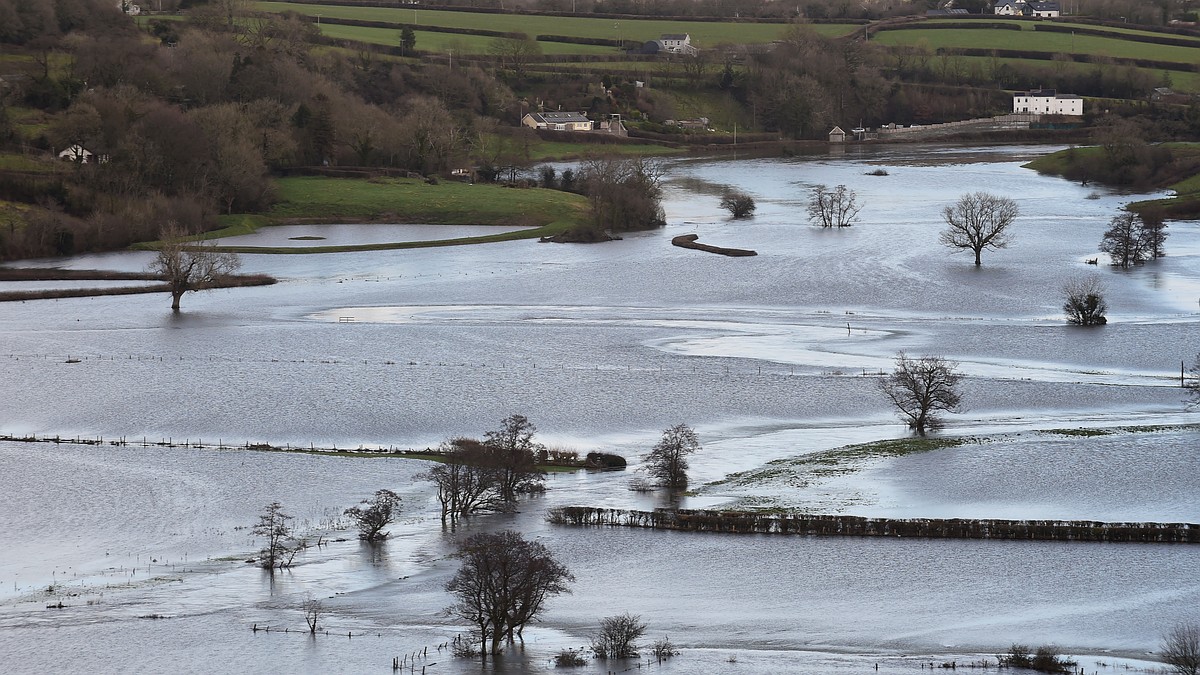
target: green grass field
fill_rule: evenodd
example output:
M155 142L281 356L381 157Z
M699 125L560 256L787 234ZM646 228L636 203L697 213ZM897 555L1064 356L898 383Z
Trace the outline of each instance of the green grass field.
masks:
M417 179L379 179L365 180L316 177L294 177L277 180L280 200L265 217L240 215L223 218L224 229L207 234L209 238L232 236L253 231L260 226L293 222L383 222L477 225L525 226L533 229L460 239L351 246L275 247L222 247L235 252L293 254L339 252L458 245L533 238L561 233L583 219L586 207L585 199L578 195L554 190L509 188L493 184L472 184L446 181L434 186Z
M421 51L453 53L467 55L488 53L489 48L495 38L482 36L415 30L416 49ZM396 29L390 29L326 24L322 24L319 31L329 38L353 40L370 44L398 46L400 31ZM538 42L544 54L550 55L565 54L616 54L615 48L591 45L581 45L551 42Z
M273 2L255 2L254 7L262 11L275 12L291 11L312 16L317 15L350 19L527 33L531 36L542 34L644 41L658 39L663 33L689 33L697 46L711 47L723 42L742 44L760 44L779 39L788 26L783 24L726 23L633 19L613 20L608 18L547 16L458 12L404 8L351 7ZM818 31L829 36L846 35L859 27L851 24L821 24L812 26ZM422 43L418 35L418 49Z
M1193 48L1128 41L1116 38L1046 32L976 29L912 29L879 32L872 40L886 46L914 46L923 41L932 49L947 48L1007 49L1157 60L1192 65L1200 61L1200 52Z
M1022 67L1037 67L1052 70L1060 68L1067 72L1078 73L1098 68L1097 64L1081 62L1054 62L1045 60L981 57L959 56L965 64L976 64L985 69L991 68L993 64L1006 64ZM1172 88L1181 92L1200 92L1200 73L1176 71L1169 71ZM1163 71L1155 69L1138 68L1152 78L1153 82L1158 82L1162 76Z

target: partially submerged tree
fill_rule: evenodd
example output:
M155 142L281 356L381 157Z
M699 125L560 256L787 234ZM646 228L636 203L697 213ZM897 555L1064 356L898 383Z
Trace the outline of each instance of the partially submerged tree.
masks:
M150 271L161 276L168 285L172 296L172 311L180 312L180 299L185 292L210 288L221 279L236 272L240 267L240 258L234 253L225 253L217 251L214 244L203 241L190 241L182 229L172 223L165 227L161 233L161 245L154 260L149 266Z
M1160 215L1153 214L1149 220L1134 212L1122 212L1112 219L1108 230L1103 234L1099 250L1109 255L1113 265L1123 268L1139 265L1150 259L1156 259L1166 254L1163 248L1167 233Z
M1085 326L1103 325L1107 323L1107 304L1103 296L1103 283L1097 275L1072 278L1064 284L1063 291L1065 298L1063 309L1067 320L1070 324Z
M879 388L892 403L911 429L924 436L927 430L942 427L939 412L957 412L961 398L958 390L961 376L956 370L957 364L939 357L929 356L918 358L908 358L902 350L897 356L895 370L879 382Z
M544 491L545 473L536 467L536 454L542 447L532 440L537 427L526 417L515 413L502 421L500 430L486 432L484 444L484 463L495 470L499 496L502 501L509 504L515 503L519 495Z
M501 641L506 637L511 643L516 635L521 638L523 627L542 613L547 598L568 592L567 583L575 581L573 575L539 542L526 540L517 532L509 530L498 533L480 533L467 538L460 547L457 555L462 559L462 565L445 588L455 596L455 603L447 609L449 613L470 623L481 643L483 658L500 652Z
M752 217L756 209L756 205L752 196L743 192L736 191L732 191L724 194L721 199L720 206L729 211L732 217L736 219L744 219Z
M290 524L294 517L285 513L280 502L272 502L265 507L252 531L253 535L266 538L266 543L260 551L259 560L260 566L268 570L290 567L296 554L303 546L303 542L295 542Z
M623 659L637 656L638 645L637 641L645 634L647 627L639 615L633 615L627 612L621 615L605 617L601 622L599 634L591 638L591 647L596 657L600 659Z
M1181 675L1200 675L1200 623L1189 622L1179 624L1170 629L1163 638L1161 646L1161 654L1164 662L1171 667L1171 672Z
M364 500L358 505L345 510L344 514L354 521L359 530L359 538L365 541L372 542L384 539L390 534L382 530L392 522L396 512L399 508L401 500L397 494L387 489L382 489L377 491L370 500Z
M696 432L685 424L679 424L665 430L662 437L645 458L645 470L662 486L678 490L686 489L688 482L687 471L689 466L687 456L693 454L701 448Z
M858 204L856 193L843 185L839 185L831 191L824 184L815 186L807 210L809 220L814 224L819 225L823 228L844 228L852 225L862 207Z
M948 226L940 235L940 242L949 247L973 251L975 255L975 266L981 265L982 250L1006 248L1009 243L1008 229L1019 213L1016 202L1009 198L996 196L985 192L977 192L962 196L954 205L945 207L941 215Z
M445 457L445 461L437 464L417 477L432 481L436 487L438 500L441 507L441 517L443 524L455 525L460 518L482 510L500 507L496 471L491 467L485 466L480 442L467 439L456 439L442 445L438 452Z
M582 186L590 206L590 221L588 230L574 233L577 239L598 240L608 237L606 233L652 229L665 225L664 213L661 207L661 189L660 180L664 169L660 161L644 157L604 158L590 160L584 164L577 179Z
M320 617L324 610L322 603L318 600L309 596L303 604L302 609L304 610L306 622L309 628L310 634L315 635L318 629Z

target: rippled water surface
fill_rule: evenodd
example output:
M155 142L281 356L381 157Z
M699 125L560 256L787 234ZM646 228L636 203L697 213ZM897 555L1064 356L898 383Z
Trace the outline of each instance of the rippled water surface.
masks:
M578 578L571 595L552 600L544 622L527 632L527 655L502 661L505 672L548 672L552 653L585 644L600 616L631 610L685 649L663 672L870 672L913 673L922 661L983 658L1015 642L1056 643L1069 652L1144 656L1176 620L1200 620L1200 548L1176 546L747 537L561 528L544 523L545 508L566 503L642 509L665 505L662 495L628 490L639 459L666 426L686 421L698 430L705 448L692 459L693 507L756 497L865 515L1200 521L1200 432L1193 427L1073 437L1044 430L1195 423L1178 385L1179 365L1200 351L1200 225L1170 222L1167 258L1126 273L1086 264L1118 205L1135 198L1036 174L1019 166L1048 148L912 146L833 156L745 160L673 159L666 178L667 228L592 247L512 242L480 246L305 256L243 255L244 269L279 276L278 286L189 294L175 316L165 294L0 304L0 432L105 439L101 445L0 443L5 545L0 551L0 654L21 672L112 671L353 672L386 669L394 656L430 646L441 673L463 669L435 648L461 630L443 612L455 538L476 530L516 527L555 550ZM423 447L460 435L477 436L517 412L531 416L543 442L584 451L604 449L632 459L628 473L552 475L546 496L523 505L519 514L479 517L458 535L441 531L421 461L141 446L140 441ZM906 433L876 390L875 377L901 350L952 357L966 374L963 413L950 416L947 431L982 441L917 455L877 459L806 489L775 482L740 488L703 485L778 460ZM1014 197L1022 209L1010 248L985 254L982 268L937 244L941 207L980 187ZM329 543L306 550L295 569L270 577L244 562L258 547L247 529L270 500L283 502L306 532ZM345 531L341 511L384 486L403 494L405 514L385 546L364 547ZM1100 274L1107 288L1111 323L1098 331L1067 327L1060 318L1061 283L1079 273ZM853 187L865 205L856 226L836 233L814 229L802 219L808 190L818 183ZM303 628L302 601L324 598L333 637L249 630L253 624ZM51 261L64 267L142 270L149 254L120 253ZM754 220L731 222L716 203L728 186L752 193L759 205ZM670 246L670 237L693 231L707 244L757 249L755 258L728 258ZM378 226L323 226L327 243L366 243ZM271 246L311 232L263 231Z

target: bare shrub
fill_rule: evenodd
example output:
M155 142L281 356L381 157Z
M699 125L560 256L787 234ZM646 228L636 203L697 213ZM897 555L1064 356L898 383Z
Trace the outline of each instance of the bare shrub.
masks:
M610 659L630 658L637 656L637 640L643 636L646 630L646 624L642 622L639 615L625 613L621 615L606 617L601 621L601 629L599 634L592 638L592 651L598 659Z
M748 194L736 191L732 191L723 195L720 202L720 206L730 212L732 217L736 219L744 219L752 217L756 209L756 205L753 198Z
M1094 275L1071 279L1064 284L1063 291L1065 298L1063 310L1069 323L1084 326L1103 325L1107 323L1107 304L1103 296L1104 287L1099 277Z
M562 649L554 658L555 667L578 667L587 665L587 661L581 653L571 649Z
M1173 672L1179 675L1200 675L1200 624L1194 623L1181 623L1170 629L1163 637L1161 648L1163 661L1171 666Z
M659 640L656 640L653 646L653 654L659 663L674 656L677 656L680 652L667 636ZM730 656L730 662L736 662L736 656Z

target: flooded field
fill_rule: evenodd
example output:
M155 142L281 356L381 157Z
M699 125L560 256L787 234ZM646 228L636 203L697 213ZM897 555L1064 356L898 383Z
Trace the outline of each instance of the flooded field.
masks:
M499 662L504 672L549 672L558 649L584 645L600 617L627 611L644 615L653 638L668 633L685 651L662 672L719 672L908 673L931 661L989 659L1013 642L1057 643L1064 651L1140 668L1170 624L1200 618L1200 549L1155 545L744 537L550 526L544 510L567 504L643 509L663 505L662 496L628 489L639 460L667 426L684 422L698 430L704 449L693 458L691 507L748 500L859 515L1200 521L1200 433L1178 385L1179 366L1200 351L1200 224L1170 222L1167 258L1128 272L1087 264L1118 205L1135 198L1032 173L1019 165L1048 147L960 149L936 146L874 149L859 155L743 160L675 160L668 166L667 228L592 247L510 242L482 246L309 256L243 256L244 271L277 275L280 285L186 295L181 315L171 315L167 294L0 304L0 433L232 443L424 448L458 435L480 436L513 412L530 416L545 444L626 455L630 472L551 475L547 494L513 514L478 517L457 534L442 531L421 461L177 448L0 443L0 469L11 487L0 493L8 543L0 554L0 654L22 671L286 671L359 672L389 668L392 657L430 646L430 673L464 669L434 648L463 630L443 614L455 540L476 530L515 527L557 552L578 580L527 633L527 652ZM713 484L733 473L854 443L907 436L874 383L900 350L955 359L965 373L963 414L950 416L946 434L978 436L983 441L910 456L877 458L821 483ZM1011 248L985 254L982 268L937 244L941 207L980 187L1013 197L1021 207ZM311 535L337 540L305 551L297 567L272 578L244 562L259 546L248 531L264 503L281 501ZM346 530L341 511L385 486L404 497L403 515L386 545L366 548ZM1060 318L1061 284L1079 273L1100 274L1106 286L1111 322L1099 330L1071 328ZM859 224L841 232L820 231L802 220L808 189L818 183L851 186L865 205ZM328 233L263 231L269 245L372 242L379 226L323 226ZM303 629L301 602L321 597L330 609L328 638L249 630L254 624ZM150 254L120 253L52 261L67 268L141 271ZM750 192L759 204L754 220L731 222L716 203L726 186ZM693 231L707 244L758 250L758 257L733 259L670 246L670 237ZM1046 430L1150 425L1170 429L1078 437Z

